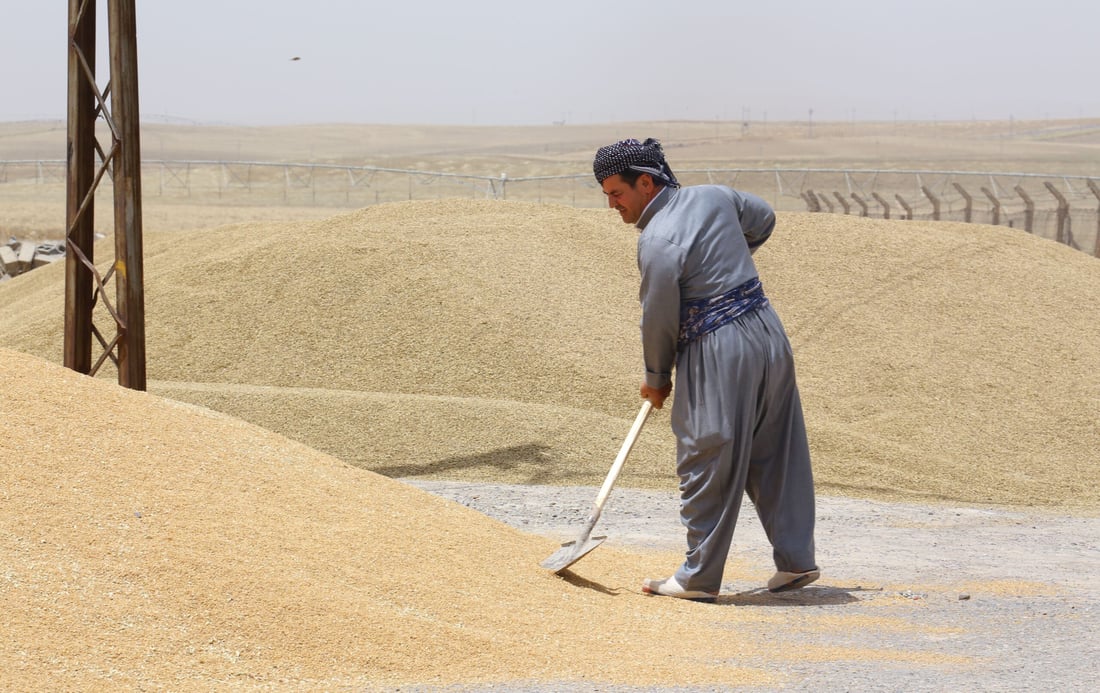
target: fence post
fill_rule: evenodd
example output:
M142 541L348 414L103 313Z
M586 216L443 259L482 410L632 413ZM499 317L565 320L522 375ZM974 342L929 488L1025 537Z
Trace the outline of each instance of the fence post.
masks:
M1022 198L1025 204L1025 231L1032 234L1033 230L1034 212L1035 210L1033 202L1026 192L1021 186L1017 185L1014 189L1017 194Z
M940 220L940 202L927 186L921 186L921 189L925 196L931 201L933 207L932 220Z
M883 219L890 219L890 207L888 202L877 192L873 192L872 195L882 208L883 210Z
M981 190L987 197L993 205L992 212L992 225L998 225L1000 221L1000 217L1001 205L998 199L988 188L983 186Z
M913 214L911 206L905 201L900 194L895 194L895 197L899 203L901 207L905 210L905 214L904 219L909 220L913 220Z
M861 209L861 217L868 217L868 206L864 200L860 198L857 193L853 192L851 196L859 205Z
M1098 207L1096 236L1095 239L1094 256L1100 258L1100 207ZM1087 182L1088 186L1095 196L1100 202L1100 187L1093 180L1089 179Z
M821 210L820 204L817 199L812 190L807 190L802 193L801 196L807 206L807 210L810 212L820 212Z
M842 196L840 192L833 191L835 198L839 201L844 211L845 216L850 213L850 206L846 199Z
M1044 182L1044 185L1051 194L1055 197L1058 202L1058 206L1056 218L1056 241L1065 244L1067 240L1066 223L1068 218L1069 206L1065 198L1055 187L1051 182Z
M965 223L971 223L972 219L972 197L958 182L954 182L953 186L960 194L964 198L965 202L964 219Z
M825 205L829 213L834 213L835 209L831 201L827 195L823 193L817 193L818 197L821 202Z

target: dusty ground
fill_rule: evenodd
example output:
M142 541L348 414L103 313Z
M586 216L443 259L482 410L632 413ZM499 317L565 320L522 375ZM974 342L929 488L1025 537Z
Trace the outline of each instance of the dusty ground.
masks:
M1100 623L1100 590L1094 577L1100 573L1100 518L1008 509L898 503L825 496L818 499L818 549L824 577L818 584L798 592L772 596L761 587L773 569L764 532L746 501L731 561L744 571L725 584L717 606L789 613L785 624L770 624L759 634L770 638L774 647L797 650L804 642L882 647L891 643L914 651L926 648L959 656L955 662L922 663L830 661L797 662L784 666L785 682L747 690L785 689L907 691L979 690L1016 691L1041 687L1069 691L1089 691L1096 674L1100 647L1092 634ZM566 541L574 540L587 520L597 487L543 487L407 480L418 487L477 510L525 531ZM609 537L601 547L651 551L682 550L684 533L677 519L678 500L674 492L616 489L610 497L595 534ZM924 626L889 632L861 628L849 619L887 616ZM807 631L806 614L828 614L833 624L823 630ZM583 576L584 559L571 569Z
M719 606L687 604L639 595L640 579L667 574L681 557L667 419L657 414L646 428L600 523L610 540L561 579L537 567L580 524L637 408L636 281L632 232L606 212L516 202L440 201L385 206L330 216L213 206L161 207L146 244L150 395L119 389L111 371L90 379L60 368L63 268L43 268L0 285L0 609L6 616L0 684L15 690L42 688L313 689L768 690L799 688L878 690L1085 690L1095 677L1100 486L1100 357L1094 307L1100 299L1100 260L1014 230L957 224L901 223L785 212L775 237L756 258L795 347L819 487L820 582L798 594L775 597L758 590L772 570L759 528L746 509ZM56 202L11 203L3 209L30 229ZM462 132L443 147L392 155L463 158ZM501 141L485 157L524 152L523 142ZM970 151L988 154L988 132L979 131ZM268 135L235 133L255 145Z

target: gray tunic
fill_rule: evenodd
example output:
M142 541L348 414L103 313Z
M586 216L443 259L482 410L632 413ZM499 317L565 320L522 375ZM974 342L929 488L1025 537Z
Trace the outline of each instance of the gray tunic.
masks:
M770 305L748 313L677 350L681 302L718 296L758 276L751 253L768 239L776 224L773 210L759 197L722 186L708 185L662 190L639 218L638 263L641 274L642 340L646 384L659 389L676 377L671 420L678 446L677 471L680 478L681 518L687 530L686 560L675 576L681 585L689 589L718 592L743 494L748 491L772 546L777 570L797 572L816 568L814 553L814 495L809 453L790 344L778 316Z

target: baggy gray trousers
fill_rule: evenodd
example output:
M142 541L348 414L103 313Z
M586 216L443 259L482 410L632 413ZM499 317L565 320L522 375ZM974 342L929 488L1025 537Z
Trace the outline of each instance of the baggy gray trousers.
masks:
M686 558L674 577L686 589L718 592L744 493L748 493L772 547L777 570L797 572L816 568L814 540L815 506L810 455L790 343L777 314L769 304L689 343L677 355L671 426L677 438L677 471L680 479L681 519L688 532Z

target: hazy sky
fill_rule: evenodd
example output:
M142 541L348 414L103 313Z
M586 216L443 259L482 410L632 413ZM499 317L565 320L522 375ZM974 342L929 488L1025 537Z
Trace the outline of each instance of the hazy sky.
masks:
M279 124L318 122L493 124L587 123L662 119L805 120L812 108L814 120L1100 118L1100 3L1095 0L831 0L756 0L621 1L563 0L534 3L527 0L310 0L155 0L137 3L140 107L143 119L178 118L210 123ZM0 0L0 121L65 117L68 3L60 0ZM99 84L107 82L107 0L98 0Z

